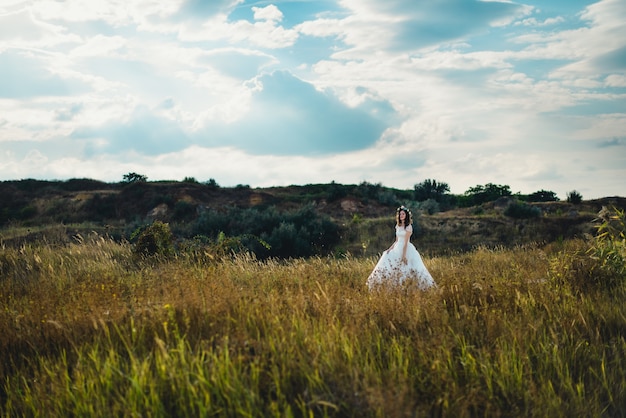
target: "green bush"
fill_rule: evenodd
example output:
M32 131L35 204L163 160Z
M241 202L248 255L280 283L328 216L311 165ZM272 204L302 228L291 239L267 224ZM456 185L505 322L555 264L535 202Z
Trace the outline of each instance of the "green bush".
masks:
M560 199L556 195L556 193L551 191L541 190L531 194L527 196L525 200L532 202L548 202L557 201Z
M428 199L423 201L419 203L419 209L428 214L431 215L440 211L440 207L439 203L435 200L431 198Z
M541 211L539 208L525 203L514 202L509 204L507 208L504 213L507 216L517 219L525 219L536 218L541 216Z
M395 206L399 203L397 198L395 194L392 190L386 189L387 190L382 190L378 193L377 198L378 203L379 203L386 206Z
M512 195L509 185L498 185L489 183L485 185L479 185L469 188L465 193L462 199L459 200L459 204L464 207L474 206L489 202L494 201L501 197L507 197Z
M90 219L94 221L104 221L110 219L114 219L117 217L116 204L116 195L103 195L96 193L85 205L84 209L88 212Z
M180 200L175 203L172 218L172 220L179 221L184 221L189 220L193 218L196 212L196 205L183 200Z
M603 208L596 220L597 224L597 235L593 244L588 253L597 263L595 271L595 277L600 280L602 286L610 289L626 284L626 218L624 210L615 208L611 209Z
M339 240L339 227L327 217L316 212L313 206L308 205L293 211L280 212L273 206L265 208L250 208L244 209L232 207L223 212L208 210L202 213L194 223L190 231L192 235L203 235L217 240L220 233L228 237L237 237L249 252L254 253L258 258L277 257L283 258L309 256L321 254L325 255L331 253L333 247Z
M575 204L578 204L582 202L583 198L581 194L575 190L574 191L568 192L567 195L567 202Z
M17 218L22 221L24 221L33 217L37 214L37 208L33 206L29 205L28 206L24 206L19 212Z
M330 202L338 200L346 196L347 192L345 186L338 184L333 181L328 186L326 189L327 200Z
M220 187L216 180L212 178L211 178L203 184L208 187L208 188L214 190L219 188Z
M158 221L156 221L144 229L136 231L131 237L131 241L136 237L136 241L133 250L133 254L140 256L163 256L167 257L173 255L174 251L173 240L173 236L169 226L169 224Z
M551 263L551 276L560 285L568 285L576 294L591 293L599 291L607 291L612 295L620 295L626 288L626 219L623 210L615 209L611 210L603 209L596 221L597 235L591 239L570 241Z
M359 185L355 187L354 194L358 197L360 197L365 200L370 199L376 200L379 194L383 189L382 183L373 184L366 181L362 181Z

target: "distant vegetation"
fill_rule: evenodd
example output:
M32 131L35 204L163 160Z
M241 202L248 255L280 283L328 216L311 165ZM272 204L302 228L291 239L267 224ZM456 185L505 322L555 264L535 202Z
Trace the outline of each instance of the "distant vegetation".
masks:
M336 183L264 188L253 188L248 185L222 187L213 178L201 183L195 177L186 177L181 181L149 181L146 175L131 172L124 175L119 183L107 183L90 179L72 179L65 181L43 181L31 179L0 182L0 227L14 231L10 235L19 242L40 237L35 231L48 226L63 225L70 232L100 231L118 240L129 240L134 243L140 233L156 220L165 223L172 233L174 247L182 247L219 244L237 252L251 252L260 259L275 257L283 258L352 253L366 255L378 250L378 235L389 231L387 222L396 207L402 204L413 209L416 219L414 239L421 239L427 248L450 252L470 249L481 242L479 238L501 229L501 244L519 244L533 240L529 232L533 230L538 240L552 240L558 237L567 237L584 232L577 225L588 223L603 204L581 205L574 210L563 206L545 206L560 201L553 191L542 190L526 195L512 193L509 186L489 183L472 187L461 195L451 194L448 184L434 179L427 179L405 190L386 187L380 183L361 182L352 186ZM437 236L437 225L427 217L435 214L447 220L438 222L438 226L456 224L456 230L446 232L449 241L428 242ZM580 205L583 201L581 195L574 190L568 194L566 203ZM543 231L514 221L541 220ZM493 229L493 221L503 218L508 226L500 225ZM457 243L460 234L471 240L463 244ZM482 229L467 235L463 228L477 228ZM27 234L20 241L19 227ZM6 231L0 238L8 243ZM517 239L520 234L527 237Z
M583 199L582 195L578 192L574 190L575 191L568 192L567 195L567 201L571 203L577 204L581 203Z

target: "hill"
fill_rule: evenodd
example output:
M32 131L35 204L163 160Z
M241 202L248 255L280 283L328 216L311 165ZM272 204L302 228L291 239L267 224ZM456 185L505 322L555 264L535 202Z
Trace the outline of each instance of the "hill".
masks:
M0 240L7 245L19 244L44 237L49 240L70 240L73 235L94 231L120 239L128 239L134 230L155 220L168 222L178 240L202 234L213 240L220 231L232 236L248 232L279 240L267 228L278 228L287 218L296 225L295 235L305 230L312 234L337 234L336 240L321 241L318 250L328 253L349 253L355 255L373 255L385 248L393 239L393 218L396 206L404 204L414 209L415 231L413 240L423 252L433 254L462 252L478 246L496 247L546 243L594 233L593 220L604 205L626 209L626 198L614 197L584 201L577 204L565 202L521 202L514 196L465 208L451 207L447 210L429 212L422 203L412 201L412 191L396 189L365 183L359 185L323 184L262 188L253 188L242 185L230 188L195 182L156 182L106 183L88 179L74 179L63 182L30 180L0 182ZM313 228L303 217L323 219L325 223ZM248 231L237 229L237 223L242 226L249 222ZM522 209L521 213L510 213L511 206Z

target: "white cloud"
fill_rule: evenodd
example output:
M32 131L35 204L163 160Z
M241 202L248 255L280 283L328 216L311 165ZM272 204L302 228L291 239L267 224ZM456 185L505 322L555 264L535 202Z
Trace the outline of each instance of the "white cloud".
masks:
M293 29L287 29L279 25L280 19L278 18L279 10L269 6L264 9L258 9L255 13L257 19L254 23L246 20L228 21L227 16L218 15L206 21L200 26L190 23L182 24L178 33L179 40L187 42L197 42L208 41L212 42L225 41L230 45L236 45L248 47L253 46L272 49L292 46L298 37L298 32Z
M513 190L553 189L562 195L574 187L599 196L621 187L611 179L623 177L626 122L623 105L626 4L622 1L602 0L569 15L552 4L550 12L506 1L448 0L433 2L358 0L290 4L233 0L203 1L119 0L4 1L0 9L0 176L7 178L41 177L45 178L88 177L117 181L128 171L144 172L150 178L214 178L221 184L263 186L331 181L354 183L364 180L406 188L428 177L449 183L456 194L484 182L510 184ZM588 182L593 175L603 179L600 186Z
M50 20L70 22L101 21L118 28L133 24L150 26L151 19L161 19L175 14L181 6L181 0L164 1L158 0L66 0L62 1L46 0L36 0L30 6L34 14L45 20Z
M531 27L551 26L559 24L565 21L563 17L559 16L554 18L547 18L543 21L539 21L535 18L529 18L523 19L514 23L515 26L533 26Z
M252 12L253 10L255 20L263 20L273 22L280 22L283 18L283 13L274 5L270 5L263 8L257 7L252 7Z
M81 38L76 35L67 33L67 30L62 26L45 22L35 18L29 9L22 9L17 11L0 15L0 53L3 49L10 48L45 48L54 46L65 43L76 44L80 42Z
M67 0L62 2L49 0L41 0L33 3L32 8L33 12L43 19L50 20L62 20L68 22L75 22L101 20L115 26L131 23L132 19L129 15L129 7L120 7L122 4L109 0Z
M99 34L73 49L69 54L76 57L103 56L109 56L114 52L124 47L128 42L123 36L105 36Z
M614 138L622 138L626 137L626 116L625 112L620 114L607 114L591 117L580 117L584 122L585 127L576 131L572 139L583 140L596 140L596 141ZM621 99L626 101L626 95Z
M615 0L605 0L588 6L580 16L589 22L589 27L559 32L551 35L546 35L543 40L546 44L547 53L556 58L574 58L575 62L565 65L552 73L552 78L573 79L588 76L591 80L603 75L603 69L597 65L595 59L611 52L625 47L626 27L623 23L626 19L626 3Z
M622 75L612 74L605 79L605 85L608 87L626 87L626 75Z

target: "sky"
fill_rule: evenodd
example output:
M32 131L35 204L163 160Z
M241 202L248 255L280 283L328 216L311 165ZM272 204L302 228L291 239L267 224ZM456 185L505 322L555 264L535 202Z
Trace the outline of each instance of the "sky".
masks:
M626 0L538 0L525 2L460 0L293 0L289 1L199 0L0 0L0 180L89 178L109 182L120 182L126 173L138 173L152 180L214 179L221 186L263 187L325 183L357 184L367 182L407 190L429 178L449 185L451 193L460 194L480 184L508 185L514 194L550 190L563 200L574 190L587 199L626 195Z

